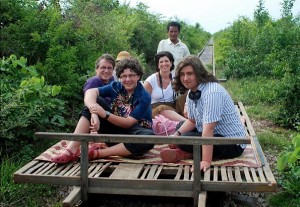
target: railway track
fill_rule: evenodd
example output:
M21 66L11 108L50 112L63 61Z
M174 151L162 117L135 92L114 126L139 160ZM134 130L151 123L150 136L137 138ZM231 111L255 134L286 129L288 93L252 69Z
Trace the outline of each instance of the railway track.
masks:
M215 61L214 54L214 42L212 37L198 54L198 56L202 62L212 74L218 78L219 82L224 82L227 80L225 79L219 78L216 73ZM210 70L211 67L211 72Z

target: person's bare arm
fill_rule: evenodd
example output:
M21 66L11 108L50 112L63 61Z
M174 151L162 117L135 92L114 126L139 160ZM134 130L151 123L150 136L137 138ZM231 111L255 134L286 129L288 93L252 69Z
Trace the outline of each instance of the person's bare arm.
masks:
M143 86L150 95L151 95L152 91L152 87L151 84L147 81L146 80L143 84Z
M99 90L96 88L91 88L93 89L89 89L85 92L84 101L85 105L89 108L90 108L95 104L97 103L97 98L99 95Z
M117 126L124 128L129 128L131 127L138 122L138 120L130 116L126 117L122 117L112 114L111 113L107 119L108 121ZM105 118L106 116L106 111L98 104L92 104L89 109L92 114L98 114L101 118Z

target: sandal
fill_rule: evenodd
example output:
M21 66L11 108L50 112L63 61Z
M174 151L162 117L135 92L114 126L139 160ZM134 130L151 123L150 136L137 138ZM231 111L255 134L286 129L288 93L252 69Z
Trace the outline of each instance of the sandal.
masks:
M71 162L78 160L79 156L79 151L76 153L75 154L70 150L66 148L64 148L64 149L60 154L55 156L52 159L51 157L51 162L58 164L63 164ZM66 154L65 151L69 152L69 154Z
M100 158L100 149L104 148L104 145L107 146L104 144L103 146L103 143L98 143L100 144L94 144L89 148L88 155L89 160L93 160L99 158Z
M176 149L164 149L160 152L160 156L163 161L167 163L175 163L181 160L187 159L191 159L192 158L192 154L184 151L178 148L174 148Z

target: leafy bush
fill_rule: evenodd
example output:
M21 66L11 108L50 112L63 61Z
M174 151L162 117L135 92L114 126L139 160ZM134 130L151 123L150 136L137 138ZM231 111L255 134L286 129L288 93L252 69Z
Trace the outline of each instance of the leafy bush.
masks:
M282 176L280 182L285 190L287 192L292 195L300 197L300 184L299 186L300 180L300 134L297 134L292 140L292 145L281 154L277 161L277 167L280 172L281 172Z
M2 138L10 139L23 138L32 138L35 131L37 130L50 129L54 127L60 127L65 124L63 116L64 110L64 101L54 98L56 96L60 93L61 87L59 86L51 86L46 84L44 77L39 77L39 76L36 70L33 66L26 66L27 60L22 56L19 60L15 55L11 55L8 59L4 58L1 61L1 110L0 117L2 121L1 123L0 136Z

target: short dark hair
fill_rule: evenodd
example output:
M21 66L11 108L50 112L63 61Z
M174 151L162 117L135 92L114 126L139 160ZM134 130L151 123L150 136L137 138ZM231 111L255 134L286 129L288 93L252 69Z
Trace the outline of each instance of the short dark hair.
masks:
M172 26L177 27L179 32L180 32L181 27L180 23L179 23L175 21L172 21L168 23L167 27L167 31L169 31L169 28Z
M97 69L99 67L100 63L101 60L104 59L110 63L111 63L114 69L115 65L115 61L113 57L111 56L113 55L108 54L104 54L98 58L95 63L95 69Z
M140 75L140 81L142 78L143 74L143 70L141 65L138 60L132 57L128 58L125 58L120 60L116 66L115 71L116 71L116 75L119 79L122 73L123 73L125 69L130 69L135 72L139 77Z
M155 56L156 67L156 71L159 72L159 70L160 70L158 66L159 64L159 60L160 58L165 56L168 57L168 58L172 64L171 69L170 68L171 72L174 68L174 58L172 54L173 53L171 53L167 51L162 51L158 53Z

